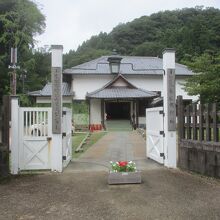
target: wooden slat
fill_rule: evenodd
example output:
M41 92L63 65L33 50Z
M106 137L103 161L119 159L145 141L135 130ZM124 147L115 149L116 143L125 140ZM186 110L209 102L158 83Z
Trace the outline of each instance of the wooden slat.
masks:
M185 138L184 125L184 112L183 101L182 96L178 96L177 99L177 106L178 122L178 130L179 140Z
M190 107L189 104L186 108L186 114L187 122L186 129L187 135L187 139L191 139L191 127L190 129L191 121L190 111Z
M203 114L204 108L202 104L200 104L199 107L199 140L202 141L204 140L204 136L203 121Z
M197 137L198 139L196 124L197 126L197 113L196 115L197 109L197 105L195 104L194 103L192 107L193 107L192 111L193 109L193 116L192 114L193 120L193 126L192 124L193 130L193 140L197 140Z
M217 107L215 102L212 107L212 111L213 123L213 140L214 142L218 142L219 139L218 134L217 122L218 124L217 119Z
M210 129L211 131L210 126L210 113L209 104L206 104L205 120L206 124L205 122L206 126L205 125L206 133L206 141L211 141L211 134Z

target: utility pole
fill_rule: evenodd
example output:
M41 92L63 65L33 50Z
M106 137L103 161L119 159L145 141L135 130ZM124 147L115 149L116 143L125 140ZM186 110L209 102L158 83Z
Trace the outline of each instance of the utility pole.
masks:
M17 48L11 48L11 66L10 64L8 68L11 69L13 69L12 76L12 80L11 91L12 95L16 95L16 89L17 85L16 87L17 82L16 75L16 69L20 69L19 65L18 67L17 64Z

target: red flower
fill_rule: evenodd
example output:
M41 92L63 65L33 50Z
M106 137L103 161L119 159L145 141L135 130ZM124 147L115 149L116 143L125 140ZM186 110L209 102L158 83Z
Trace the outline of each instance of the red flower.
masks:
M128 162L126 161L120 161L118 162L120 167L122 167L127 166Z

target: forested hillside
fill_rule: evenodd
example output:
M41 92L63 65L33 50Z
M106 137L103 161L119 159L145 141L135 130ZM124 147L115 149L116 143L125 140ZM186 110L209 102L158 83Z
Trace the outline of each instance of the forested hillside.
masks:
M70 51L65 57L65 67L70 67L97 57L101 55L110 54L113 49L116 49L120 54L125 55L150 56L161 56L161 52L164 48L169 47L175 48L177 52L177 60L181 62L190 56L198 56L208 51L216 53L220 48L220 9L197 7L195 8L187 8L179 10L159 12L148 16L143 16L125 24L120 24L113 29L109 34L105 33L101 33L97 36L94 36L90 39L82 44L76 51Z
M143 16L125 24L120 24L114 28L110 33L101 33L91 38L78 47L76 51L72 50L68 53L64 55L64 68L68 68L104 55L110 55L115 48L120 55L153 56L160 56L163 49L169 47L175 48L178 62L188 64L196 73L204 72L201 82L201 76L197 76L187 83L187 90L191 95L200 94L205 101L220 101L216 94L220 94L220 89L219 85L220 79L220 9L196 7L197 8L187 8L179 10L159 12L148 16ZM21 68L17 72L17 93L20 94L35 90L41 89L50 78L50 53L32 53L35 35L43 32L45 27L45 18L36 4L29 0L24 0L20 1L14 0L0 0L0 103L3 94L10 94L10 86L11 70L7 69L10 62L10 47L18 47L18 64ZM24 73L26 78L24 79Z

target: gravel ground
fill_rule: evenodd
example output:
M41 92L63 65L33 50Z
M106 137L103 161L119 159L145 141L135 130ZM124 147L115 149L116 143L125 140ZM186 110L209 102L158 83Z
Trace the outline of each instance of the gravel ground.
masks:
M108 220L119 219L139 220L144 219L216 219L220 219L220 183L219 181L190 174L176 170L170 170L162 167L157 169L142 171L142 175L143 183L136 185L121 185L109 186L107 183L107 177L108 173L104 171L82 172L67 172L60 174L45 174L29 176L23 176L12 179L9 183L0 185L0 219L4 220L9 219L58 219L95 220L104 219Z
M150 160L147 160L145 156L145 143L135 132L119 134L118 132L106 135L101 139L77 160L70 164L66 170L61 174L55 173L48 173L37 175L29 175L13 177L9 182L0 185L0 220L29 219L43 219L48 220L52 219L95 220L117 220L172 219L183 219L216 220L220 219L220 180L204 177L194 174L187 173L179 170L173 170L167 169ZM142 184L132 185L119 185L111 186L107 184L108 168L109 159L135 159L139 169L142 170ZM121 150L115 147L122 145Z

